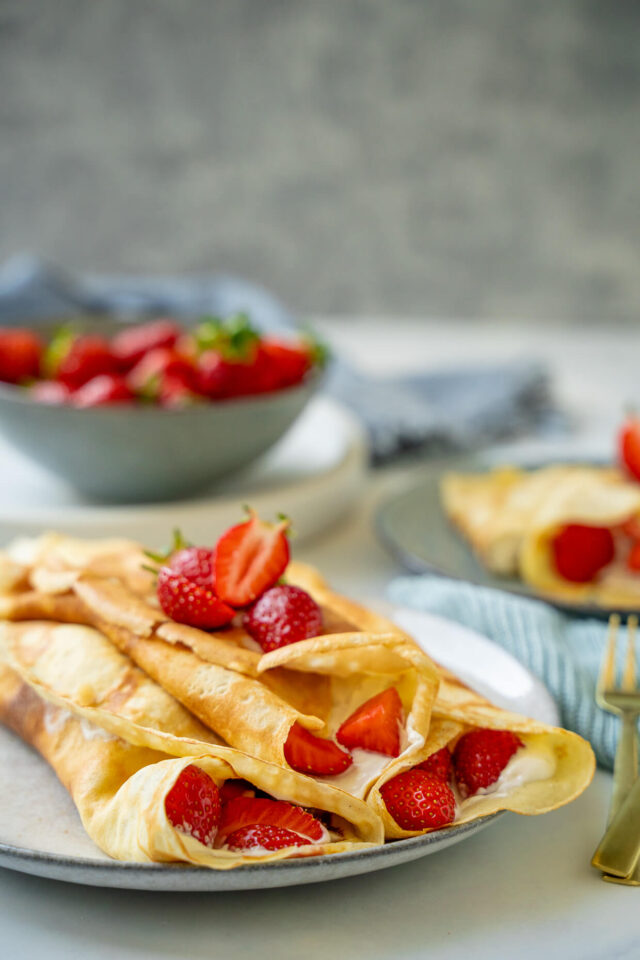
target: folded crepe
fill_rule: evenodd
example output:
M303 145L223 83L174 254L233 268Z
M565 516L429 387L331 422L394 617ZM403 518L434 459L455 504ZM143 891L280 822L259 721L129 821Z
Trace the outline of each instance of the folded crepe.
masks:
M609 607L637 607L640 602L640 574L627 569L626 561L632 542L623 527L640 519L640 484L629 481L616 469L577 465L547 467L532 471L503 468L477 475L449 474L443 478L441 489L442 502L447 515L467 539L486 566L496 574L518 576L541 594L569 603L592 603ZM607 529L612 532L615 544L614 558L591 581L578 583L565 579L556 568L553 550L554 539L567 527L574 524Z
M139 861L179 861L225 869L249 862L339 852L382 842L381 820L361 801L340 790L284 768L244 754L224 744L166 692L129 661L93 628L47 622L0 623L0 719L41 752L71 793L87 832L104 851L116 859ZM319 811L327 821L310 844L269 853L262 851L242 854L223 847L214 850L174 827L167 817L164 800L181 773L190 764L206 772L219 787L225 780L240 778L274 798Z
M428 741L416 760L421 763L443 748L453 749L463 734L475 729L507 730L516 734L523 744L512 757L495 783L473 795L463 799L454 787L456 798L456 816L451 824L441 829L448 829L506 809L526 816L543 814L571 802L585 790L591 781L595 768L595 758L589 743L575 733L502 710L471 689L446 669L439 667L441 682L438 696L434 705ZM388 770L371 791L367 802L383 819L386 838L402 838L415 836L428 831L413 831L402 829L388 812L380 788L397 773Z

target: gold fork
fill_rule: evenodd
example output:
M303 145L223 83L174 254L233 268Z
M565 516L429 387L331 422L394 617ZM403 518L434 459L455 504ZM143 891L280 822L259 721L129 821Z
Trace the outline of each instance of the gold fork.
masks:
M604 872L605 878L633 884L640 881L630 877L640 854L640 780L637 780L638 750L637 718L640 713L640 693L636 685L635 638L638 622L637 616L629 616L627 623L627 648L621 683L616 686L616 649L621 617L613 614L609 622L608 640L597 683L596 700L600 707L621 717L621 728L614 764L614 782L607 829L591 861L594 867Z

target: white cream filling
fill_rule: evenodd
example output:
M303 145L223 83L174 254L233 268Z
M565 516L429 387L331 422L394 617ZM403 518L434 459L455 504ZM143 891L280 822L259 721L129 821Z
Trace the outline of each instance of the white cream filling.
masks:
M62 730L68 721L73 720L79 720L80 729L83 737L86 741L97 740L110 741L118 738L92 723L84 717L79 718L69 711L63 708L55 706L51 704L47 704L43 714L43 724L48 734L54 736Z
M497 780L486 788L482 788L474 795L462 800L455 789L457 804L456 820L461 814L466 814L481 802L483 797L491 796L495 798L504 798L527 783L549 779L554 774L556 767L556 758L551 748L543 743L534 745L527 744L516 752L507 764Z

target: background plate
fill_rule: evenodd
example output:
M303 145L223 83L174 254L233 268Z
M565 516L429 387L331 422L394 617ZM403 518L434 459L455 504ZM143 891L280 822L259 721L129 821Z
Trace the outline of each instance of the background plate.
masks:
M498 813L474 822L360 852L242 867L224 872L203 868L125 863L112 860L95 847L83 829L71 799L48 766L30 747L0 726L0 764L12 774L0 780L0 866L55 879L98 886L169 891L225 891L277 887L331 880L382 869L422 857L468 838L502 815ZM554 725L558 713L548 691L511 656L482 636L447 620L403 609L395 612L398 623L412 632L418 642L444 664L499 705Z
M453 528L442 509L439 490L441 478L447 471L476 472L490 469L498 463L507 463L529 469L547 465L512 455L507 459L478 455L434 461L407 487L389 498L378 508L375 519L376 531L381 542L409 571L416 573L432 573L545 601L561 610L580 615L607 618L613 610L609 608L592 604L574 604L558 601L537 592L519 579L494 575L479 561L463 537ZM572 462L573 457L565 457L563 461L558 458L551 462Z

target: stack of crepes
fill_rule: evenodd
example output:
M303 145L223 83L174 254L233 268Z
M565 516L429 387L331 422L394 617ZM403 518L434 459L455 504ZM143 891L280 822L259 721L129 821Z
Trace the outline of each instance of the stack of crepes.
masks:
M88 833L101 848L116 859L135 861L176 861L222 868L286 857L338 853L426 832L428 821L415 828L402 814L404 800L396 788L407 773L460 744L462 736L477 730L513 731L520 746L493 785L470 796L453 786L456 802L445 830L505 808L524 814L543 813L571 801L589 785L595 764L591 748L580 736L499 710L442 669L390 621L331 591L313 568L290 562L285 579L309 592L322 611L323 634L264 653L241 626L207 632L170 620L156 602L153 575L144 569L146 558L140 545L124 540L82 541L51 534L13 543L0 558L0 719L43 754L71 794ZM305 773L297 751L294 770L290 763L292 738L304 749L306 736L335 744L338 729L359 707L393 689L402 701L397 749L383 754L365 746L351 749L349 768L330 774ZM219 788L223 806L215 838L170 816L182 773L205 772ZM282 849L235 849L230 837L256 820L256 797L264 806L261 822L274 823L274 804L279 804L277 822L289 827L298 840Z
M443 478L441 486L442 503L447 515L469 542L486 567L498 575L519 577L545 597L567 603L588 603L621 609L639 607L640 596L640 484L617 468L575 464L557 464L529 471L513 467L501 467L484 473L472 474L449 473Z

